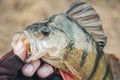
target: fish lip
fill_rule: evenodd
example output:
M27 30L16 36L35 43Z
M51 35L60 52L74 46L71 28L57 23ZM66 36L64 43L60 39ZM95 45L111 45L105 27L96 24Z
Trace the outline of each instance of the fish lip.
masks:
M21 41L19 40L25 41L21 39L24 38L25 38L25 40L29 38L28 33L27 31L23 31L16 33L16 34L13 38L11 44L11 45L13 49L17 46L15 45L19 42L17 41ZM26 36L26 34L27 34L27 35Z
M30 57L32 53L31 52L31 47L29 39L33 37L30 36L33 35L29 32L25 30L22 31L18 33L20 34L20 35L25 38L25 41L26 39L28 44L27 45L27 55L28 53L27 58L29 58Z
M18 33L20 34L26 38L26 39L30 39L32 37L29 35L33 35L32 34L25 30L22 31Z

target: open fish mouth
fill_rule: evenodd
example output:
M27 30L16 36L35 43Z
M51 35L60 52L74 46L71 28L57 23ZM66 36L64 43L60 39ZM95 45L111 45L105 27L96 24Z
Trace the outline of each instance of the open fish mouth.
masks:
M31 34L26 31L22 31L18 33L14 36L11 44L13 48L15 48L17 43L20 41L25 41L26 39L28 43L27 46L27 50L28 54L32 54L31 51L32 47L31 49L30 40L29 42L30 36L29 35Z
M50 53L57 51L56 50L56 48L54 47L50 47L52 48L45 47L48 45L44 42L38 41L40 40L35 37L34 36L34 35L24 30L24 31L17 33L13 38L13 40L11 44L13 48L15 48L17 43L18 43L21 39L22 41L27 40L27 46L26 44L27 50L27 57L25 61L29 63L30 62L34 61L40 58L41 58L46 55L47 57L49 52Z

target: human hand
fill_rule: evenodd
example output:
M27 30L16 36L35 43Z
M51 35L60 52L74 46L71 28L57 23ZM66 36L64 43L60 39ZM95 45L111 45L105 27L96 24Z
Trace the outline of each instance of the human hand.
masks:
M27 77L29 77L33 76L35 72L36 72L39 77L41 78L45 78L49 76L49 75L53 73L54 69L53 71L53 67L46 63L44 63L41 67L40 64L41 66L41 61L40 60L36 60L36 61L29 63L25 64L22 69L22 73ZM14 50L14 54L18 56L22 61L25 61L27 53L26 50L27 43L28 44L26 40L24 41L20 41L16 44L18 45L12 50Z

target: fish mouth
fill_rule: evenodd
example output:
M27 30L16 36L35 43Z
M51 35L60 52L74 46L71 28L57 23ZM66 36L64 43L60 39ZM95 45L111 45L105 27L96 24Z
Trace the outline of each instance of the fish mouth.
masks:
M43 57L44 56L49 56L48 53L52 53L56 51L56 48L55 47L47 48L44 44L43 46L43 42L42 42L38 39L32 34L24 30L24 31L17 33L13 38L13 40L11 44L14 49L17 45L16 45L20 40L25 41L23 40L27 40L27 46L26 44L27 50L27 57L25 61L28 63L36 60Z
M19 32L13 37L11 45L13 49L18 45L16 44L20 41L24 41L27 40L27 46L26 44L27 48L28 54L31 54L30 41L29 42L30 35L29 37L30 34L26 31L22 31L20 32Z

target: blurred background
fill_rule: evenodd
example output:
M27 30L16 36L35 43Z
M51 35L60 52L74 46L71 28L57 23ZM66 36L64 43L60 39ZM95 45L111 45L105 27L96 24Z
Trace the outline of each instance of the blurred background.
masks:
M11 44L12 38L15 34L17 32L21 30L28 25L33 24L31 23L39 22L53 15L54 14L65 12L69 7L72 2L76 0L0 0L0 56L1 56L7 52L11 50ZM85 0L88 2L94 7L99 14L101 18L103 25L104 31L106 34L108 38L108 41L106 46L104 50L107 53L113 53L119 55L120 58L120 36L119 38L120 32L120 0Z

